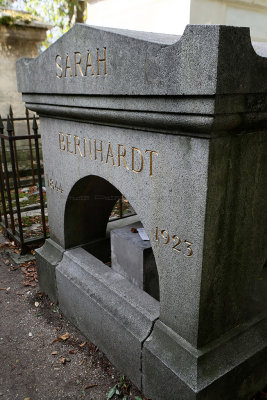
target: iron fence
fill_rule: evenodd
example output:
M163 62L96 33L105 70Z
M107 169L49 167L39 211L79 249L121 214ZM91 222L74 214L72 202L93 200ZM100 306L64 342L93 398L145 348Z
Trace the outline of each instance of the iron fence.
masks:
M26 118L14 118L11 106L10 111L6 119L0 119L0 141L1 145L0 162L0 184L1 206L0 224L4 230L4 233L21 247L21 252L24 253L33 246L41 243L47 238L47 228L45 212L45 205L42 182L43 170L41 163L39 143L40 136L38 132L37 118L33 115L31 118L26 108ZM37 236L32 236L28 237L23 229L25 217L23 217L24 213L34 208L40 209L40 218L41 234L39 231ZM37 182L39 195L38 202L32 208L30 207L26 210L20 205L20 197L26 182L28 186L34 186ZM28 180L22 179L20 167L18 145L22 141L28 143L30 167L30 179L27 175ZM26 121L27 131L27 135L16 135L14 124L17 121ZM5 131L4 123L6 123L6 134ZM32 121L32 133L30 125Z

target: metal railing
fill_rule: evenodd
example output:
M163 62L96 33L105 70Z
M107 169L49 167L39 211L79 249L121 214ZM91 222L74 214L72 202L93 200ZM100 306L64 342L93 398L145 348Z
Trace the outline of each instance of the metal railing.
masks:
M45 205L43 193L42 178L42 170L40 156L38 127L35 115L31 118L26 108L26 118L14 118L11 106L10 113L6 119L0 119L0 141L1 145L0 174L0 183L1 207L0 224L4 230L4 233L18 244L21 248L21 252L24 253L28 250L28 248L43 242L47 236L47 230L45 214ZM30 185L35 185L37 176L39 197L37 206L40 210L41 224L42 232L40 236L26 238L23 229L23 216L22 218L23 209L20 203L20 191L23 185L19 165L19 154L17 144L21 141L26 141L28 144L30 159L31 180ZM26 121L27 131L26 135L15 135L14 121ZM4 122L6 122L6 134L4 134ZM30 127L30 121L32 121L32 133ZM36 162L36 168L33 167Z

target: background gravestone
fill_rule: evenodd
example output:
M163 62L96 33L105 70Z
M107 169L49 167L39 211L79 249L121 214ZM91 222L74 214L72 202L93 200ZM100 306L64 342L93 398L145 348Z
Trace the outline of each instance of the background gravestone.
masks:
M99 28L77 25L35 60L23 59L17 63L18 86L29 109L39 112L43 147L51 238L38 253L38 275L41 289L53 298L58 298L61 309L92 341L152 399L246 399L266 384L267 351L266 286L266 268L262 268L267 260L266 165L267 58L267 49L263 46L253 50L248 29L222 26L188 26L181 37ZM160 303L84 249L101 240L105 241L108 218L120 192L126 196L137 213L151 241L159 276Z

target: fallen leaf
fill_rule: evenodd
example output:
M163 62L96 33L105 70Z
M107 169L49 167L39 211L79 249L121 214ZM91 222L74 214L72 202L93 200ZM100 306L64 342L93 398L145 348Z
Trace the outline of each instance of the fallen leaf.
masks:
M18 269L19 267L20 266L14 267L11 263L11 266L9 270L12 271L14 271Z
M132 229L131 227L131 232L134 233L138 233L137 229L133 227Z
M0 288L0 290L8 290L8 288Z
M54 351L50 354L55 355L59 354L58 353L57 351Z
M91 388L97 386L97 384L92 384L87 386L86 385L85 390L86 390Z
M26 397L26 398L23 399L25 400L31 400L30 397Z
M66 362L66 358L62 357L64 358L60 358L62 359L60 360L62 364L65 364Z
M86 345L86 342L84 342L80 344L79 347L82 348Z
M78 351L73 349L69 351L69 354L76 354L77 352Z
M35 307L39 307L40 303L36 301L35 304L34 302Z
M58 339L63 341L67 341L65 340L69 339L70 335L67 331L65 334L58 336Z
M9 259L5 259L4 262L6 265L9 264L10 260L9 262Z
M0 244L0 248L7 246L11 245L9 244L11 243L7 241L5 242Z
M51 342L51 345L60 340L62 341L66 341L70 336L71 335L67 332L64 334L59 336Z

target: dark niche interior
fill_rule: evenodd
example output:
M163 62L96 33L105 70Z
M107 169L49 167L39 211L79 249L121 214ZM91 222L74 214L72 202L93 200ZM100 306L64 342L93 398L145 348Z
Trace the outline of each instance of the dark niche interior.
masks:
M82 247L88 252L121 275L157 300L159 300L159 281L157 268L152 248L149 240L143 240L138 233L138 229L144 228L133 208L125 197L119 196L117 201L111 212L107 226L106 233L106 237L92 241Z

